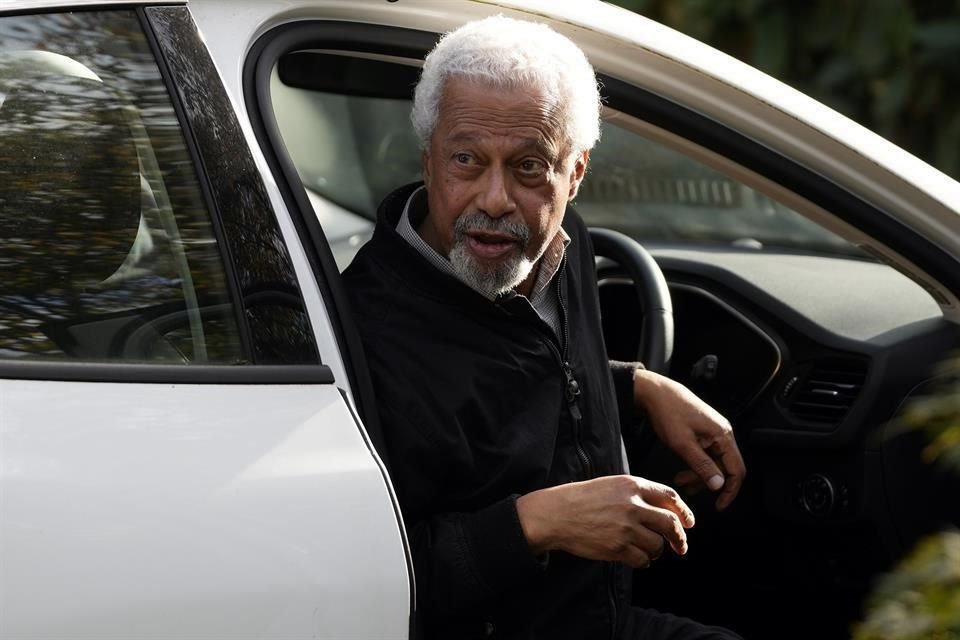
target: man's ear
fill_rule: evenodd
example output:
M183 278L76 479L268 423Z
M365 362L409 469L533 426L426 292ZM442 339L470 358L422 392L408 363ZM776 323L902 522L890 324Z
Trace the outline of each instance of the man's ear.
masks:
M573 200L576 196L580 185L584 177L589 159L589 151L587 150L577 155L571 169L569 194L568 199Z

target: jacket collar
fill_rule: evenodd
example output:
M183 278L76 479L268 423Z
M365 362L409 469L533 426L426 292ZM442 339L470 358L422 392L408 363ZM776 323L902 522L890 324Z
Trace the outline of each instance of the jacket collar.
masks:
M396 230L401 215L406 204L413 192L423 185L422 181L405 185L386 196L378 208L376 226L370 243L377 258L381 258L390 269L427 297L449 301L454 304L465 305L478 309L499 309L499 306L471 288L455 277L439 270L401 236Z

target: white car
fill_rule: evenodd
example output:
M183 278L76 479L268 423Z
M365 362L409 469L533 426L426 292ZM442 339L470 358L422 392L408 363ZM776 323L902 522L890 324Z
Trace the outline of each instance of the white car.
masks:
M378 198L418 176L419 157L406 114L419 63L439 35L473 18L498 13L547 22L583 47L599 73L605 97L603 137L576 206L590 225L622 231L645 245L663 269L672 299L675 337L671 360L669 313L651 325L625 265L609 258L598 261L609 351L622 359L645 355L718 406L733 421L750 473L733 510L717 515L702 501L686 559L666 558L636 577L636 601L727 626L755 638L843 638L873 581L923 533L956 516L956 482L924 466L914 434L885 435L884 427L902 404L936 383L934 365L960 344L960 185L858 125L744 64L644 18L601 2L536 0L7 0L0 4L0 639L408 638L415 620L415 578L388 470L405 462L379 456L382 430L338 273L369 235ZM654 478L671 478L674 461L646 442L628 442L634 472Z

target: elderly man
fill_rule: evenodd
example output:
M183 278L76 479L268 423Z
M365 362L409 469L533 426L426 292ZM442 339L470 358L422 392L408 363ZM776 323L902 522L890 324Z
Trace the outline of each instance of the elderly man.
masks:
M515 637L530 638L717 638L737 636L687 620L630 607L629 568L647 568L668 545L677 555L687 553L685 529L694 526L694 515L672 488L624 473L620 441L621 414L643 409L660 439L682 457L702 483L719 492L717 507L723 509L737 496L745 471L728 422L681 385L632 365L608 363L602 338L593 254L584 223L567 207L585 176L590 150L599 137L599 99L594 72L581 51L570 41L542 25L496 17L468 24L445 37L426 59L411 115L422 145L423 183L400 188L382 202L375 234L344 275L366 351L397 490L413 549L420 633L429 638Z

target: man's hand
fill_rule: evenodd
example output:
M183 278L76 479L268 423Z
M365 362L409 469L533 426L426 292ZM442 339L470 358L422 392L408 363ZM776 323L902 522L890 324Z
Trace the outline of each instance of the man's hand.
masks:
M634 376L634 394L637 405L648 413L652 428L662 442L679 456L691 470L682 472L675 479L679 485L691 487L701 482L714 491L722 490L716 502L716 508L723 511L739 493L746 472L743 460L734 438L732 427L726 419L683 385L661 375L646 370L637 370Z
M517 501L517 509L522 527L532 551L537 555L552 550L562 550L583 558L607 561L619 561L636 568L646 568L661 555L666 540L675 552L682 555L688 551L684 529L694 526L694 515L673 488L637 477L620 475L556 486L521 496Z

